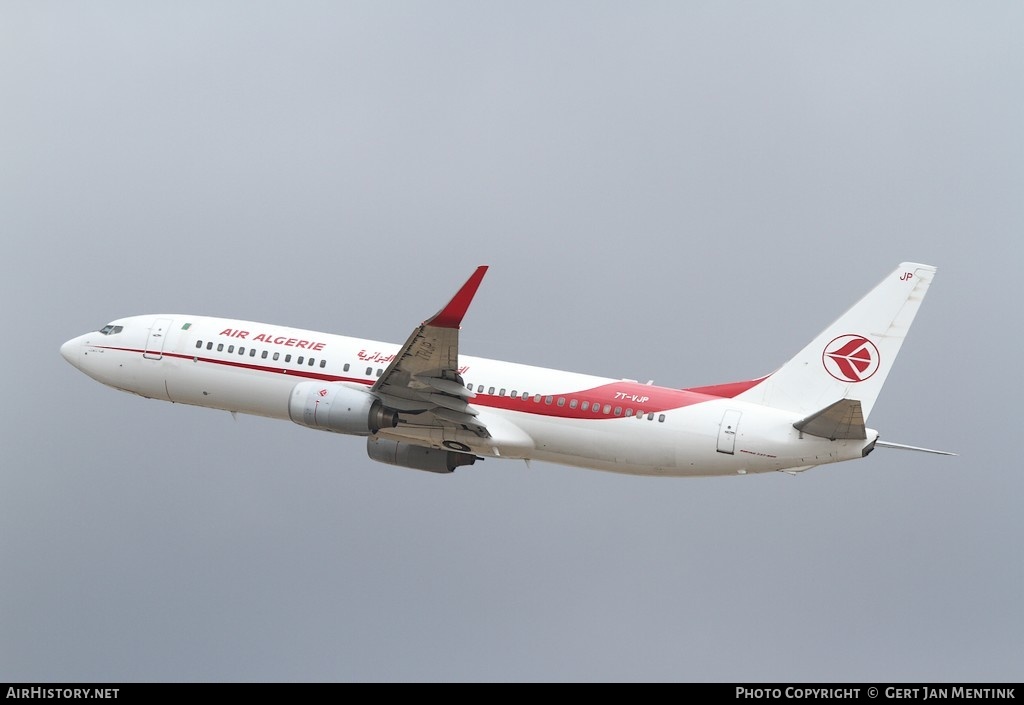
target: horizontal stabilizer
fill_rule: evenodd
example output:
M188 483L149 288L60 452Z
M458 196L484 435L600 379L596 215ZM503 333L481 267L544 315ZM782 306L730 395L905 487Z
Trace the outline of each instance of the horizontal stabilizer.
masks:
M855 399L842 399L825 408L793 424L795 428L807 434L832 440L843 439L851 439L862 440L866 439L865 423L862 411L861 402Z
M954 456L958 455L957 453L946 451L925 448L890 442L886 442L881 440L877 440L874 445L877 447L881 447L897 449L910 450L950 456Z

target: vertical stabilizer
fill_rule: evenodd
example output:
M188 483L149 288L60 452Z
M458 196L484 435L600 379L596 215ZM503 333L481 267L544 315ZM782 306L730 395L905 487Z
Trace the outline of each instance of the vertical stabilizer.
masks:
M751 388L737 395L738 399L805 414L817 412L842 399L859 399L865 421L887 377L936 271L934 266L904 262L865 296L782 367Z

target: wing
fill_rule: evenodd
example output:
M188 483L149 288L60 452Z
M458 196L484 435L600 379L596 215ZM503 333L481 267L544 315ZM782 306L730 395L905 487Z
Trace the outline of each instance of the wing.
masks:
M488 266L479 266L446 306L415 329L397 355L371 389L386 406L412 417L414 425L430 427L465 428L485 439L490 436L484 424L477 420L478 413L467 401L476 395L466 387L458 368L458 341L461 322L487 270Z

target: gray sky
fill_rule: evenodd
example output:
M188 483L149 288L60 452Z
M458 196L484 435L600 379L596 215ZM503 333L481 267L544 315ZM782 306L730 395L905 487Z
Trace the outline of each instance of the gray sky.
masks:
M568 681L1020 681L1024 659L1022 464L1015 451L1021 292L1014 264L1024 256L1024 5L1018 2L432 2L0 2L0 227L6 246L0 269L6 321L0 498L0 681ZM464 353L684 387L760 376L784 361L904 259L938 265L939 273L870 421L887 440L958 450L956 459L880 449L868 459L790 475L710 479L633 478L538 463L488 461L446 477L381 465L366 459L364 442L279 422L145 400L100 386L62 361L59 344L120 316L164 311L224 315L398 342L444 303L479 263L493 266L463 324Z

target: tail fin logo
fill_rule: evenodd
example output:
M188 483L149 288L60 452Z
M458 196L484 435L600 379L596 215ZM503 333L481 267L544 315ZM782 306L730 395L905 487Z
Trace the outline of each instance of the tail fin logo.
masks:
M880 364L880 355L877 347L868 339L859 335L847 334L834 339L825 347L822 357L823 366L830 375L839 381L852 383L863 382L875 374Z

